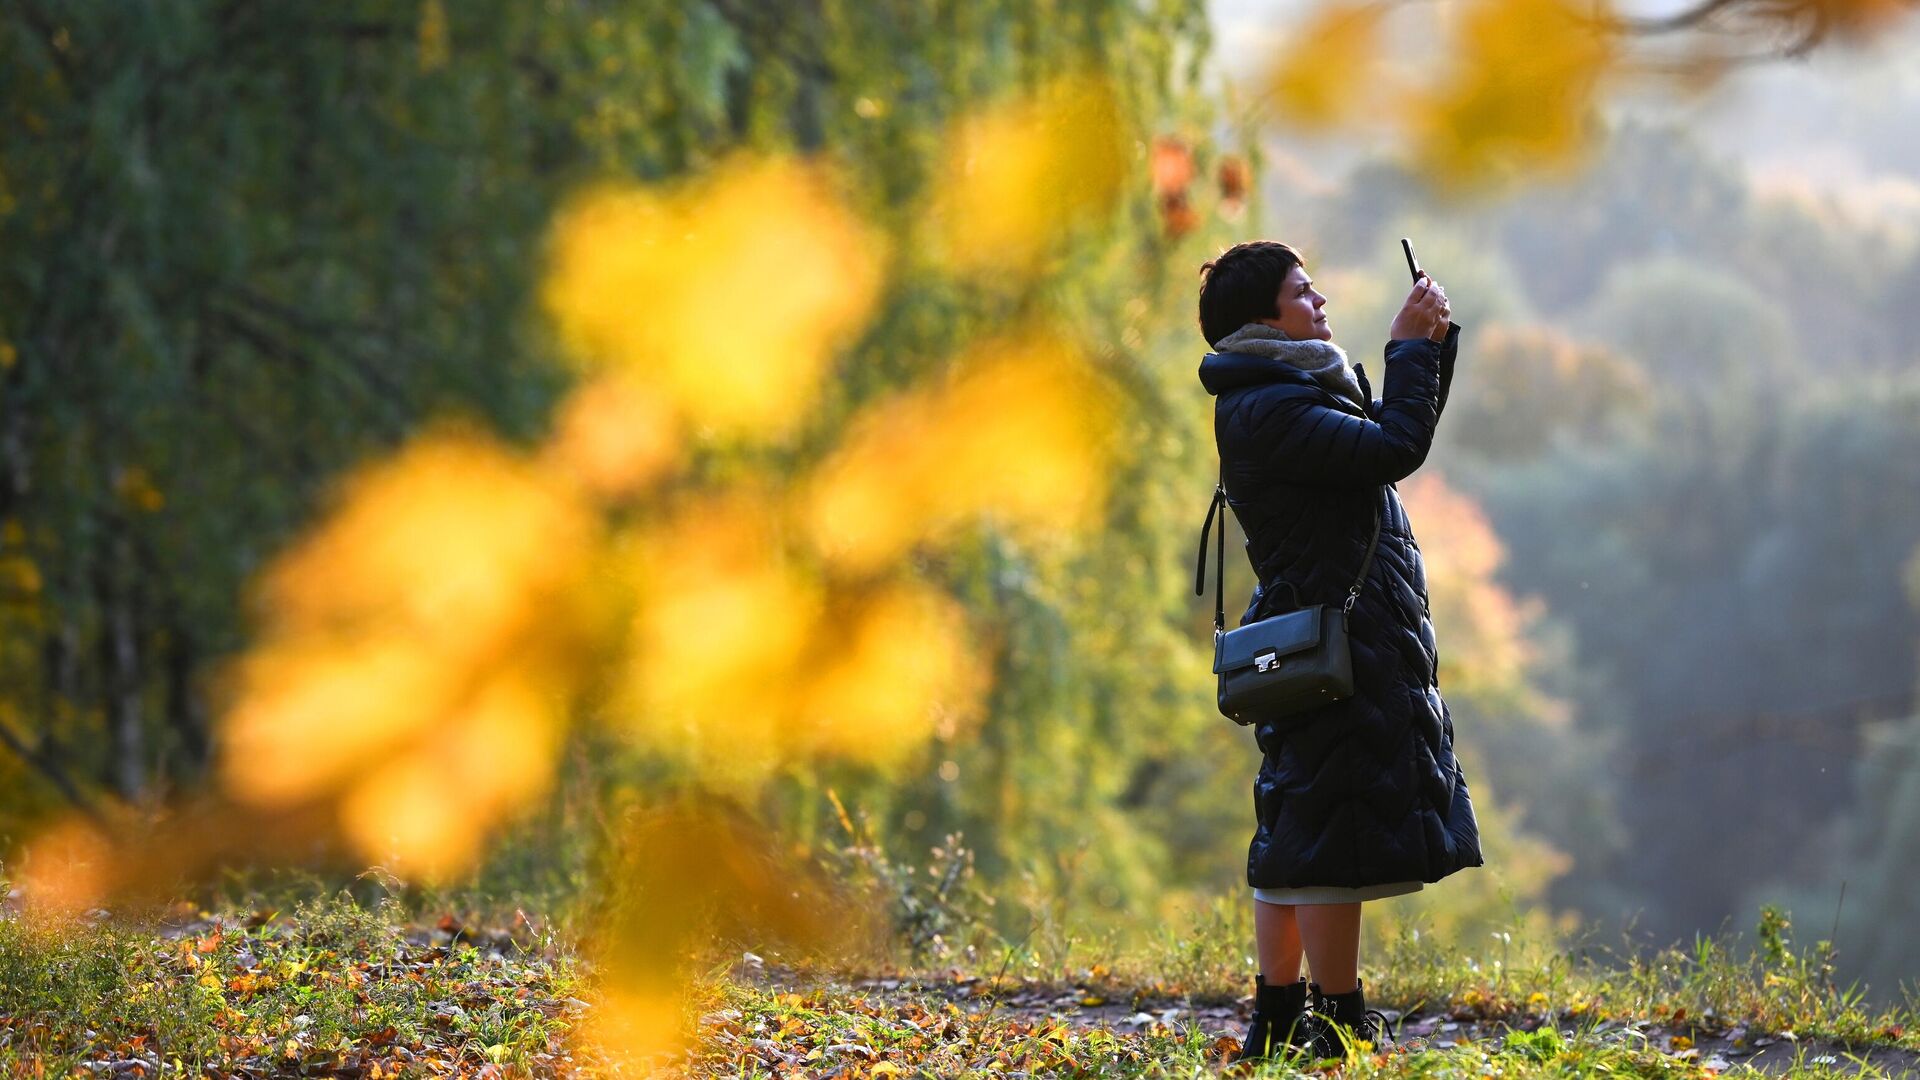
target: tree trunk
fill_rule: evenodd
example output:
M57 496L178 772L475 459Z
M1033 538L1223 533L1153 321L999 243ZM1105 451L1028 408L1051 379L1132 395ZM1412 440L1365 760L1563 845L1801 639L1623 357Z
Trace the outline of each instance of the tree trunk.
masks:
M105 703L110 752L105 771L105 778L124 800L135 801L145 789L145 744L141 697L140 654L131 585L123 583L133 564L133 554L124 534L113 541L113 565L103 568L97 579L98 598L104 615L101 644L106 688Z

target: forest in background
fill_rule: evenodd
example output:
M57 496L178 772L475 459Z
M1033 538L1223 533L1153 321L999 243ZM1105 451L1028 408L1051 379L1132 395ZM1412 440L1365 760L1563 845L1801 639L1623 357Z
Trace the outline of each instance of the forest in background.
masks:
M1089 5L1063 25L1011 4L918 18L805 22L715 4L643 19L530 18L513 5L429 5L397 22L383 9L152 8L130 29L99 8L53 26L26 5L0 23L9 142L0 147L1 537L5 833L11 848L73 809L100 817L205 788L220 747L210 672L249 642L246 584L332 503L332 477L395 449L437 413L468 414L525 446L546 437L573 375L536 302L549 223L576 185L612 174L653 182L710 170L728 148L827 150L853 161L850 202L897 242L871 319L837 361L812 426L785 443L704 443L683 481L693 491L743 475L791 479L829 456L842 423L1014 321L1044 317L1076 336L1123 401L1099 524L1065 546L982 524L915 561L978 627L994 677L981 708L892 765L786 761L761 786L717 785L784 841L899 876L904 898L929 890L925 865L972 864L974 916L1059 942L1153 933L1241 898L1251 744L1213 710L1204 648L1209 614L1186 582L1213 461L1192 313L1196 266L1231 241L1268 234L1302 245L1329 289L1341 342L1370 359L1399 281L1395 239L1414 235L1472 334L1435 453L1403 490L1430 560L1443 676L1489 845L1486 869L1379 911L1383 929L1412 918L1462 940L1560 931L1641 908L1656 939L1683 938L1783 894L1813 932L1847 880L1838 963L1885 994L1920 961L1899 934L1905 867L1920 850L1920 743L1913 705L1920 515L1911 471L1920 397L1897 318L1920 273L1913 241L1750 195L1744 178L1673 130L1618 129L1582 177L1471 208L1439 201L1395 167L1371 166L1301 205L1243 123L1194 90L1209 42L1199 5ZM1104 227L1063 232L1009 278L918 257L919 219L945 182L938 131L968 110L1090 64L1112 78L1125 142ZM559 783L488 831L475 889L559 899L582 890L621 805L714 782L697 767L586 717L566 727ZM724 359L731 320L707 327Z
M1267 188L1275 236L1299 236L1339 286L1329 307L1337 326L1374 326L1386 317L1397 236L1419 236L1423 261L1444 279L1479 347L1457 375L1460 401L1426 465L1480 510L1502 556L1495 581L1538 613L1526 641L1542 648L1537 676L1572 743L1529 745L1500 726L1516 709L1467 721L1497 791L1526 804L1525 825L1575 858L1548 897L1661 942L1750 921L1763 902L1785 902L1823 936L1834 931L1842 970L1888 988L1920 967L1905 925L1916 790L1914 697L1920 621L1919 377L1900 314L1920 275L1913 233L1847 214L1836 202L1757 194L1743 168L1680 128L1627 118L1580 177L1492 204L1436 205L1416 179L1388 166L1359 166L1336 191L1284 205L1281 186Z

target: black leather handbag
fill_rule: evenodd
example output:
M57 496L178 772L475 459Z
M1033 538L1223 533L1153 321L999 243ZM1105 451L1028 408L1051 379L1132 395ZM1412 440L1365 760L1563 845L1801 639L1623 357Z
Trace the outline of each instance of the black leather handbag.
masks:
M1218 484L1201 534L1196 573L1196 595L1203 595L1207 535L1218 514L1214 672L1218 677L1218 705L1223 715L1242 725L1282 718L1345 698L1354 690L1346 621L1367 577L1380 533L1380 510L1376 499L1372 538L1358 576L1341 605L1300 606L1298 589L1291 582L1275 581L1293 592L1294 609L1226 631L1223 576L1226 529L1224 508L1228 503L1223 480Z

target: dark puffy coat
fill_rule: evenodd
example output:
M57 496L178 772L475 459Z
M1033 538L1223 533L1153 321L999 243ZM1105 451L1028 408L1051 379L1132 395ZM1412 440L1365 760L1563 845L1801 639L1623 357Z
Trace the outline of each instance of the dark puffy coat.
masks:
M1241 624L1292 608L1292 595L1275 581L1295 584L1302 604L1340 604L1360 569L1372 528L1371 507L1381 506L1380 544L1348 623L1355 691L1349 698L1254 728L1263 759L1254 787L1258 826L1249 851L1248 877L1252 887L1357 886L1411 880L1433 882L1463 867L1484 865L1469 791L1453 752L1453 727L1436 679L1437 652L1422 558L1394 484L1424 463L1450 384L1460 330L1456 324L1442 343L1402 339L1386 346L1383 399L1374 402L1361 365L1355 366L1369 410L1319 387L1302 370L1277 359L1241 353L1208 353L1200 364L1200 379L1216 400L1215 429L1228 501L1247 536L1247 551L1259 581Z

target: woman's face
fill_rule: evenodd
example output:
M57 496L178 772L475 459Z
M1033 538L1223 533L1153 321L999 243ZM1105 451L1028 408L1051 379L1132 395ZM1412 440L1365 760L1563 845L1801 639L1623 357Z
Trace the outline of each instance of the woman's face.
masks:
M1331 340L1332 334L1331 327L1323 311L1328 299L1315 289L1312 281L1303 266L1297 265L1290 270L1279 291L1276 301L1277 317L1257 320L1262 323L1279 329L1295 340Z

